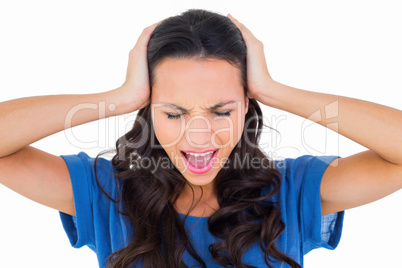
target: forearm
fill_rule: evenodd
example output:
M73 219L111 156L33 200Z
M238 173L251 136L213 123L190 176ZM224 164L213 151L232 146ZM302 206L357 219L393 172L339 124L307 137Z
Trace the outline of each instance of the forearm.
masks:
M79 94L38 96L28 97L2 102L0 104L0 157L4 157L13 153L32 143L50 135L71 127L108 117L126 113L134 109L123 102L123 98L119 97L115 92L117 90L106 91L106 92L91 94Z
M272 82L267 89L265 95L263 92L261 100L264 104L279 109L284 110L308 119L332 130L358 143L375 152L386 160L392 163L402 165L402 111L393 108L370 102L336 95L314 92L295 88L284 85L277 82Z

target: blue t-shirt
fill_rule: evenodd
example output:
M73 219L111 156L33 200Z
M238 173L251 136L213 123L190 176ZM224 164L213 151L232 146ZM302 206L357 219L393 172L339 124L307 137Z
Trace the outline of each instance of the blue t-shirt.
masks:
M286 226L284 231L278 238L275 243L281 250L303 266L303 256L313 249L321 247L329 249L335 249L340 240L344 215L344 211L321 216L320 187L322 175L330 162L340 156L318 156L305 155L295 158L289 158L274 161L282 176L282 185L280 190L271 201L279 201L282 219ZM105 259L114 252L128 245L128 235L133 234L130 226L126 226L122 217L118 212L114 203L104 195L97 184L94 173L94 159L82 151L76 155L61 155L68 167L73 187L76 217L60 212L61 221L72 246L78 248L86 245L96 253L100 267L105 267ZM185 228L192 229L188 234L196 251L206 264L208 268L221 267L215 263L208 249L208 245L220 241L208 232L207 217L201 217L189 216L185 222ZM97 162L96 174L102 187L115 201L118 196L117 185L114 178L111 161L100 157ZM243 254L243 263L247 263L257 267L268 267L264 261L264 253L259 249L258 241ZM198 264L186 250L182 260L190 267ZM286 264L276 263L274 267L280 268L290 267ZM185 215L179 214L183 220ZM122 206L117 208L122 210Z

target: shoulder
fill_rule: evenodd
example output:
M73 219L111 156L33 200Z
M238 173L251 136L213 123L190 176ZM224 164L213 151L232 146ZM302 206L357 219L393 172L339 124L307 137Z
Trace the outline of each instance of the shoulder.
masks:
M100 187L104 190L109 194L113 194L116 186L115 170L110 160L100 156L96 157L89 156L86 152L81 151L78 154L62 155L61 156L66 163L69 170L71 179L74 186L82 188L87 185L89 192L95 193L98 192Z
M302 179L306 174L313 174L317 175L319 173L324 171L327 167L334 159L339 158L339 156L333 155L314 156L312 155L305 155L295 158L286 158L278 160L271 160L275 163L275 168L281 173L283 177L298 179Z
M287 227L283 237L285 244L288 238L295 242L295 236L300 238L302 253L303 255L315 248L322 247L330 249L334 249L337 245L340 239L342 228L344 213L337 213L325 216L322 216L321 207L321 202L320 185L325 171L332 161L340 157L333 155L315 156L311 155L305 155L295 158L287 158L280 160L275 160L277 170L281 172L282 176L281 185L280 189L274 200L278 201L281 213L281 217Z
M303 189L311 189L319 187L323 174L330 163L340 156L332 155L317 156L309 155L304 155L294 158L286 158L277 160L273 160L275 169L279 171L281 178L281 186L279 194L284 198L290 198L290 194L298 197Z

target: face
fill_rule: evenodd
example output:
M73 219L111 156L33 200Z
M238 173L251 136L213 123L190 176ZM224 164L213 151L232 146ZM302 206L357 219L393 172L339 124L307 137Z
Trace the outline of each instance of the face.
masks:
M203 186L204 191L214 191L213 180L226 161L241 137L244 126L244 121L248 108L248 98L245 99L241 78L240 69L223 60L211 59L176 59L166 58L155 69L155 76L151 99L151 105L153 125L156 137L175 166L192 186ZM212 154L204 156L185 154L181 151L191 151L195 152L216 151ZM195 160L199 162L195 164L198 169L194 169L193 164Z

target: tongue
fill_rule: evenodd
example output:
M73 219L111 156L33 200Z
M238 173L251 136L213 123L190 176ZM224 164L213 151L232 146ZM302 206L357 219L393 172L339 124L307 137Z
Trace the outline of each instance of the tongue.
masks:
M187 154L187 159L193 166L197 168L201 168L206 166L210 160L212 158L213 154L208 154L205 156L201 156L195 157L197 156Z

